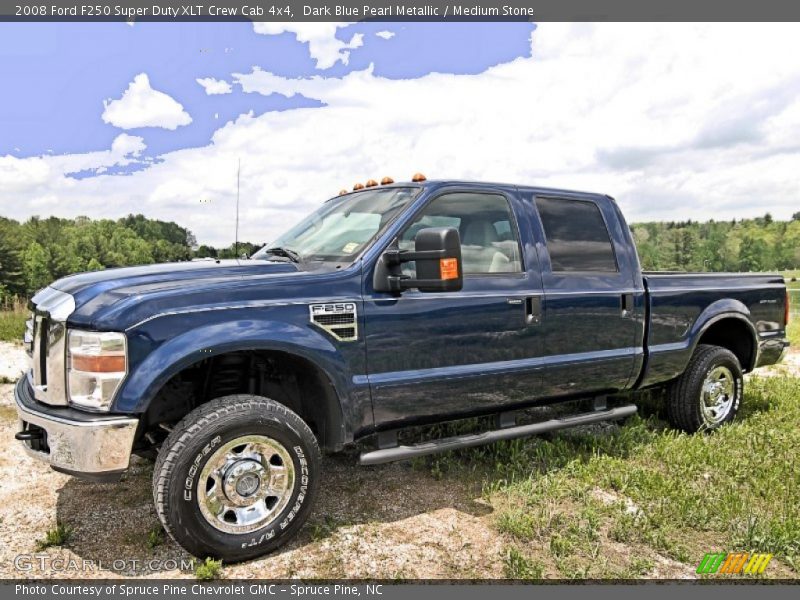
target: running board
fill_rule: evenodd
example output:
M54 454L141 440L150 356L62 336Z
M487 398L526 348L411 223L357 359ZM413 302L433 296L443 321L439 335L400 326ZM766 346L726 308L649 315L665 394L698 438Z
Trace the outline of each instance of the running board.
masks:
M406 446L395 446L362 453L359 459L361 465L374 465L458 449L472 447L509 439L517 438L589 424L606 421L623 419L636 413L637 407L631 404L610 409L594 411L536 423L509 427L480 433L457 436Z

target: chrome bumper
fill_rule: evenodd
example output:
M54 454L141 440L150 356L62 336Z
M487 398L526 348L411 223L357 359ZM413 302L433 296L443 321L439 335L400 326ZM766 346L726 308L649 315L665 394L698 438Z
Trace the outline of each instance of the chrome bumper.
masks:
M17 410L21 425L18 439L27 438L22 440L26 452L31 456L47 463L57 470L95 481L109 481L115 479L128 468L132 448L139 419L129 417L83 413L74 409L50 407L36 402L28 378L23 376L16 385L14 394Z

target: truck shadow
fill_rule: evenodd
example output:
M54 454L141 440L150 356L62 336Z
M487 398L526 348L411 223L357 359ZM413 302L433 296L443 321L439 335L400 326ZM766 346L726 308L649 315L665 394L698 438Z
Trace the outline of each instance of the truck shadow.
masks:
M192 557L171 540L162 530L154 509L151 489L152 463L135 457L130 472L117 484L95 484L72 478L58 491L57 520L73 528L67 548L80 559L109 570L116 575L141 576L180 570L188 572ZM368 523L393 523L425 513L447 508L477 517L490 513L492 507L480 501L481 485L479 481L468 482L451 478L437 479L407 462L367 467L357 466L357 451L324 457L321 489L309 520L293 541L260 561L265 561L318 542L334 534L339 528Z

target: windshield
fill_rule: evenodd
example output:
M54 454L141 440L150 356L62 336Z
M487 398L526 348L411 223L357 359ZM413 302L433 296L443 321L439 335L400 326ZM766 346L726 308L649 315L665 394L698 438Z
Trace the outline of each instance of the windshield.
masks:
M329 201L294 227L254 254L252 258L267 259L286 251L294 254L301 260L348 262L355 258L409 203L419 193L420 188L412 187L406 188L394 187L371 190L365 190Z

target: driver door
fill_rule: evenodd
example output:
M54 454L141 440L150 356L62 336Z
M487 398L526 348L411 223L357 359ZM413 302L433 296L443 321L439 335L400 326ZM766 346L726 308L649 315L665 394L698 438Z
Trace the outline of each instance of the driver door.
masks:
M518 223L510 205L517 199L508 194L492 190L473 192L448 192L435 197L400 234L398 242L401 249L412 249L416 232L425 227L456 227L461 235L464 282L463 289L457 292L435 293L410 290L397 295L372 290L372 272L366 273L364 302L368 373L376 427L381 427L495 410L527 402L538 394L541 383L536 361L543 353L538 325L529 319L529 308L538 302L542 291L538 265L527 271L522 258ZM413 275L414 263L406 263L406 274Z

